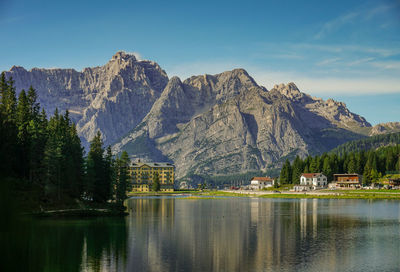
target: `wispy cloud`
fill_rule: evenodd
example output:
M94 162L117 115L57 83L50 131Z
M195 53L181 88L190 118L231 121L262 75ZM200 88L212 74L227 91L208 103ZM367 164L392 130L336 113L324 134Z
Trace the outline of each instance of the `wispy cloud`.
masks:
M298 48L303 49L316 50L316 51L332 53L368 53L378 55L384 57L388 57L400 54L400 47L372 47L360 45L350 44L333 44L327 45L321 44L304 43L300 44L291 45Z
M326 59L321 61L315 64L318 66L324 66L328 65L335 64L342 59L340 58L328 58L330 59Z
M135 56L136 59L139 60L143 60L143 59L142 55L138 52L125 52L128 54Z
M359 16L359 12L352 12L345 14L338 17L330 21L325 23L319 31L314 37L315 39L319 39L323 38L328 34L333 31L338 29L344 25L348 24L350 22Z
M201 62L188 63L174 67L168 67L169 76L177 75L183 80L193 75L208 74L216 74L221 72L238 68L244 68L256 81L260 85L270 89L276 84L282 83L295 82L302 91L316 96L337 95L366 95L390 93L400 93L400 78L396 77L378 75L374 77L364 76L345 77L340 74L334 74L330 76L326 76L322 77L317 75L308 74L303 71L291 71L274 69L274 70L252 65L247 63L233 62L209 62L205 61ZM391 64L394 67L400 66L400 62ZM366 61L360 59L359 62Z
M389 70L399 70L400 72L400 61L379 61L372 63L373 66L384 69Z
M373 19L377 16L379 16L386 13L397 6L397 3L390 5L384 4L378 5L380 6L368 7L362 6L352 11L342 14L335 18L331 20L324 23L319 30L314 36L314 39L319 40L324 38L328 35L344 27L359 21L365 22Z
M370 57L365 57L367 58L363 58L352 61L347 63L346 65L349 66L354 66L367 63L368 62L372 61L376 58Z

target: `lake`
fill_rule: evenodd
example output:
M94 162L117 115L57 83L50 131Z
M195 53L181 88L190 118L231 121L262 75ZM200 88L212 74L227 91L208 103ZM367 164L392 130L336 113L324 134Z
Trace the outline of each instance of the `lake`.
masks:
M17 229L18 235L11 244L3 243L1 256L5 257L10 269L18 271L364 271L400 271L400 202L391 200L307 199L268 199L233 197L211 199L172 197L144 197L130 199L126 202L131 215L124 218L68 219L40 219L23 223Z

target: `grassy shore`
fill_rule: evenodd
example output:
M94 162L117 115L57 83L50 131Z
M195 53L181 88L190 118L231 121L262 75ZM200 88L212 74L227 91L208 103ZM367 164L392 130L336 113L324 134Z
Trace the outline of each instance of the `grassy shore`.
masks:
M184 199L197 199L201 198L208 199L216 197L249 197L272 198L305 198L328 199L391 199L400 200L400 190L329 190L313 191L305 193L299 192L282 191L279 193L264 191L216 191L206 190L204 191L185 191L167 192L157 193L153 192L139 193L131 193L130 196L158 196L186 194L191 194Z
M253 193L249 192L238 191L237 193L232 192L216 191L204 192L203 196L204 195L211 196L230 196L249 197L272 198L306 198L329 199L395 199L400 200L400 192L385 192L387 191L379 192L373 192L361 190L353 190L349 191L332 191L318 192L296 193L287 191L283 191L280 193L265 193L265 194L261 191Z

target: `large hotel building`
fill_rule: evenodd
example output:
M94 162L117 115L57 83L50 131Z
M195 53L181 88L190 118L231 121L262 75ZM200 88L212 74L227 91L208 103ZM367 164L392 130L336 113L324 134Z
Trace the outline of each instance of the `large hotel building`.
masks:
M136 191L145 192L151 191L154 176L157 172L159 178L161 191L174 191L174 165L170 163L145 163L137 162L130 165L129 169L129 173L131 177L132 183L132 191Z

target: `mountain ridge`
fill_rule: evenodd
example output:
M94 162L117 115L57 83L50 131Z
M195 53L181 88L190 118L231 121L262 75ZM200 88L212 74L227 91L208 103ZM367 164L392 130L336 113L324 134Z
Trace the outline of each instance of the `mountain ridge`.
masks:
M156 62L145 60L138 60L134 55L119 51L105 65L85 68L80 72L73 69L52 69L34 68L28 71L19 66L13 66L5 75L14 78L17 90L26 89L31 85L37 90L40 104L50 113L57 107L62 111L69 110L73 119L77 124L78 132L87 149L90 140L99 129L102 133L105 144L113 144L114 153L127 149L133 159L138 158L174 162L177 167L177 177L181 178L199 174L217 175L231 173L244 173L250 171L264 171L280 165L285 158L292 158L296 155L304 156L324 152L347 141L381 133L400 131L400 123L395 122L372 127L363 117L349 111L344 103L329 99L325 101L302 92L293 82L275 85L270 91L260 85L242 68L213 75L202 75L192 76L182 81L179 77L168 78L167 74Z

